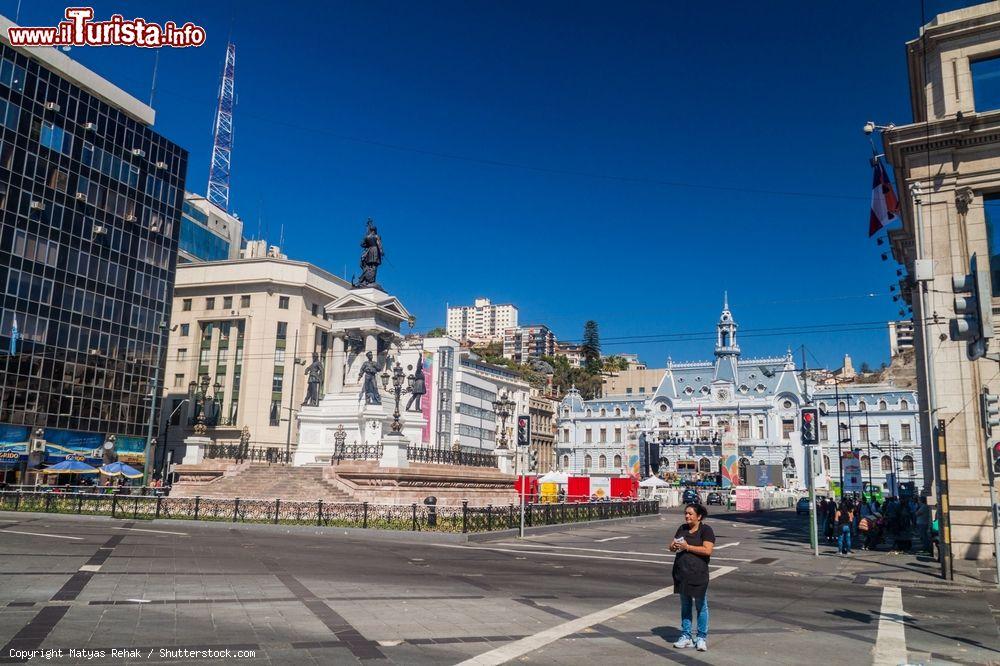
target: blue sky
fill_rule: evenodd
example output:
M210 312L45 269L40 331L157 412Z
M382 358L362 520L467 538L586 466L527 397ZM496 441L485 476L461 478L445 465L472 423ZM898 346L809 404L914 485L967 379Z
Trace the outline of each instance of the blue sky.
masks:
M712 341L633 337L712 332L727 289L746 356L776 355L805 344L811 364L837 365L843 353L875 365L888 358L887 332L878 323L899 316L888 291L896 269L867 237L871 173L864 121L910 122L904 43L919 33L919 1L802 3L528 2L228 2L94 2L97 19L116 12L157 22L192 20L208 30L204 47L161 52L155 104L158 130L190 151L188 190L205 193L213 116L227 36L238 43L231 208L245 220L247 235L261 230L276 244L283 224L285 252L350 278L356 271L365 218L375 217L388 254L378 278L417 316L417 331L444 324L446 303L467 304L479 295L519 305L522 323L548 323L561 339L579 339L585 319L598 320L606 353L637 352L648 364L711 358ZM148 100L155 55L136 48L74 48L68 54L143 100ZM65 3L21 0L21 25L53 25L61 18ZM850 331L805 334L788 329L826 323L859 324ZM927 16L972 3L927 0ZM0 0L0 11L13 18L17 0Z

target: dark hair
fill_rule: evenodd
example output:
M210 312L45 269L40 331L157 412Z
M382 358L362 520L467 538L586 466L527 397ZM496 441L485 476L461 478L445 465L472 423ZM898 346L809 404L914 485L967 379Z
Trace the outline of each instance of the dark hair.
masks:
M698 503L694 503L692 504L688 504L686 508L692 508L695 512L702 520L708 517L708 512L706 508L702 505Z

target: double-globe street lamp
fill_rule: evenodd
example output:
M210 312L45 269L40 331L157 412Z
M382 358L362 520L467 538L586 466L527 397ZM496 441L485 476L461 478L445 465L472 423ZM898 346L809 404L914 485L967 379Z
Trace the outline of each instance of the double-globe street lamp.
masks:
M402 424L400 421L400 404L401 396L405 394L410 393L413 389L415 378L414 374L406 375L400 363L397 360L390 375L388 363L380 376L382 382L383 388L389 391L394 397L394 404L393 421L391 425L392 436L401 436ZM407 383L404 388L404 381Z
M499 395L493 402L494 411L501 420L501 430L497 446L498 450L508 450L508 442L506 424L507 420L511 415L516 405L510 398L508 392L504 391L502 395Z
M193 381L189 383L188 391L189 399L195 406L196 410L196 415L194 431L197 436L202 437L206 434L207 430L206 415L206 402L215 400L222 388L221 384L217 380L212 387L215 393L211 396L208 395L208 391L210 379L209 374L201 375L200 382Z

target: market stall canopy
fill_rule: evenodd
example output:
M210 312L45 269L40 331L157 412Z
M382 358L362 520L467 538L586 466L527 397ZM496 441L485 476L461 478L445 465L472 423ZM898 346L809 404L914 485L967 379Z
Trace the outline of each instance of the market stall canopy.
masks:
M549 483L566 484L568 481L569 475L565 473L561 472L552 471L539 478L539 483Z
M96 468L77 460L68 459L51 466L43 470L44 473L58 473L81 474L94 474L98 472Z
M658 477L652 476L648 478L643 480L639 484L640 487L647 488L670 487L670 484L664 481Z
M130 479L141 478L144 472L139 471L132 467L122 462L114 462L100 468L100 473L104 475L113 477L118 476L123 476Z

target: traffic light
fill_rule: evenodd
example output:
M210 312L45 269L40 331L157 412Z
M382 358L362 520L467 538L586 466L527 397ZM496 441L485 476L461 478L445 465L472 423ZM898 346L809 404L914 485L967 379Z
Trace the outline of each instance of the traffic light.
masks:
M1000 396L990 393L986 387L983 387L980 397L981 406L982 424L988 439L992 435L994 428L1000 427Z
M967 354L971 361L985 356L993 331L990 276L988 270L980 270L977 264L977 258L974 253L970 260L970 273L963 276L953 276L952 283L953 291L957 294L954 298L954 309L957 316L948 322L951 341L964 340L968 342Z
M517 446L530 446L530 416L517 416Z
M534 472L538 470L538 452L535 448L529 451L529 467L530 471Z
M810 473L813 477L817 476L823 472L822 455L822 448L818 445L812 445L808 447L810 467Z
M801 410L801 441L804 446L810 446L818 443L818 419L819 413L818 408L812 407L806 407Z
M989 461L992 466L992 470L994 478L1000 477L1000 441L992 441L988 443L988 447Z

